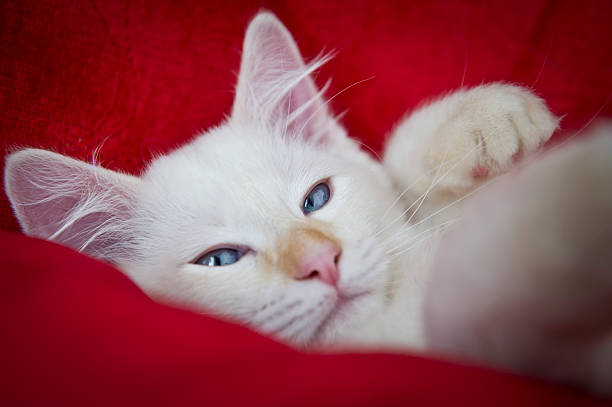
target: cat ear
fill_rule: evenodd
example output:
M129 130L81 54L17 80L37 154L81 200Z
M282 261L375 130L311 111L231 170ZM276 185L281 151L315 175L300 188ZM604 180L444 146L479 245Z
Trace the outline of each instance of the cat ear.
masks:
M328 60L324 58L307 65L305 64L291 35L282 23L271 13L264 12L257 15L248 27L245 37L240 71L232 114L232 118L241 121L263 121L265 125L304 137L317 142L326 138L328 134L339 126L329 112L321 97L324 90L318 91L311 77L312 72Z
M135 177L122 174L91 165L54 153L37 149L26 149L10 155L7 159L5 170L5 190L24 232L29 235L58 242L99 258L115 263L125 255L130 241L129 221L140 180Z

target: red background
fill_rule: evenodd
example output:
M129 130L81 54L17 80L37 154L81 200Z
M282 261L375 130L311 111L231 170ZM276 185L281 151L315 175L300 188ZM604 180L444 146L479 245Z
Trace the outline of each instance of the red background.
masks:
M351 134L379 152L386 134L403 115L420 102L457 87L496 80L514 82L532 87L558 115L565 115L557 140L572 135L594 117L612 116L612 104L606 103L612 93L612 3L607 1L400 1L396 2L338 1L283 2L279 1L135 1L24 0L4 2L0 7L0 138L3 168L4 153L20 146L42 147L88 161L97 147L101 164L109 168L138 174L152 156L181 145L200 130L218 123L230 112L244 31L249 20L262 8L274 11L292 32L307 60L323 50L338 52L316 77L319 86L332 77L328 98L357 81L374 77L338 95L331 104L336 114L346 110L343 122ZM515 377L407 356L304 356L242 329L207 318L153 304L115 270L62 248L9 234L1 235L5 262L2 287L10 293L2 297L3 351L8 358L7 394L25 402L59 401L71 396L76 404L97 400L102 404L147 400L158 403L198 401L259 404L306 404L363 405L401 403L410 401L495 401L573 400L573 393ZM3 194L0 200L0 230L15 232L18 227Z

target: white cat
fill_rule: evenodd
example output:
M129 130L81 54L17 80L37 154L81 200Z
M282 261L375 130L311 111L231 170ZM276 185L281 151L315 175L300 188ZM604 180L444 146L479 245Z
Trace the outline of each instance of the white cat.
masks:
M387 145L382 164L364 153L333 116L310 76L326 59L305 65L289 32L272 14L260 13L248 26L232 114L224 123L202 134L182 148L154 160L140 177L114 172L43 150L26 149L8 156L5 173L6 192L25 233L58 242L117 265L148 294L157 299L235 320L297 346L363 344L427 349L422 308L431 263L442 231L456 223L466 198L487 180L510 169L518 156L532 152L549 138L559 123L541 100L522 87L496 83L458 91L416 110L398 125Z

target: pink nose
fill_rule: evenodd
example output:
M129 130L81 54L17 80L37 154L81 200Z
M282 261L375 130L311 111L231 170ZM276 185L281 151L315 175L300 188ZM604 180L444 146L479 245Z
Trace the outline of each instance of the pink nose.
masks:
M336 285L339 275L337 264L341 251L337 245L331 242L327 242L315 245L308 250L306 254L300 259L296 273L295 278L300 280L304 279L317 278L330 285Z

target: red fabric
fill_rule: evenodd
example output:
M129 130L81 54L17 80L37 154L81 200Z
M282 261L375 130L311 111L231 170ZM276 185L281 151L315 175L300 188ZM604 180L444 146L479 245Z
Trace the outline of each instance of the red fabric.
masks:
M7 233L0 233L0 245L4 250L4 270L0 275L0 286L4 288L0 301L2 380L0 398L2 405L18 405L133 406L227 405L271 406L275 405L312 406L348 406L399 405L441 405L458 404L507 406L528 405L597 405L601 403L566 389L505 374L418 357L397 355L320 355L299 353L239 326L154 303L124 276L109 266L52 243Z
M294 35L306 59L316 56L321 50L337 50L337 56L318 75L319 86L333 78L328 98L356 81L374 77L338 95L331 103L336 114L349 109L343 120L351 134L379 152L384 136L405 112L424 100L459 86L501 79L531 86L548 101L554 112L564 116L563 127L577 130L603 107L600 116L612 116L612 104L603 105L612 93L612 45L612 4L608 1L578 1L542 0L469 2L440 0L435 1L378 2L357 0L347 3L322 0L303 2L267 1L141 1L11 0L0 9L0 134L2 151L15 146L44 147L90 162L94 150L100 146L98 160L107 167L138 173L153 154L165 152L185 142L199 130L219 123L230 111L244 32L248 22L262 7L274 11ZM0 230L19 230L4 197L0 201Z
M328 97L361 80L374 77L338 95L331 103L336 113L349 109L343 120L351 134L379 152L386 133L405 112L424 100L456 87L494 80L517 82L532 87L547 100L555 114L566 115L562 124L570 135L594 116L612 116L612 104L606 104L612 91L611 61L612 3L547 0L476 2L447 1L377 2L355 0L350 2L223 1L151 1L9 0L0 7L0 145L3 153L17 146L45 147L87 161L98 146L100 163L110 168L138 173L152 156L182 144L199 130L216 124L230 111L244 31L248 21L261 7L274 11L294 35L304 55L310 59L323 49L338 51L316 80L321 84L333 77ZM54 245L7 234L1 236L4 266L0 275L4 292L0 300L2 323L3 397L38 404L88 405L141 404L178 404L190 402L261 405L288 404L361 405L464 401L514 405L544 401L587 402L569 391L493 372L407 356L359 355L324 356L299 354L239 327L152 303L114 269ZM0 229L15 232L18 228L3 194L0 200Z

